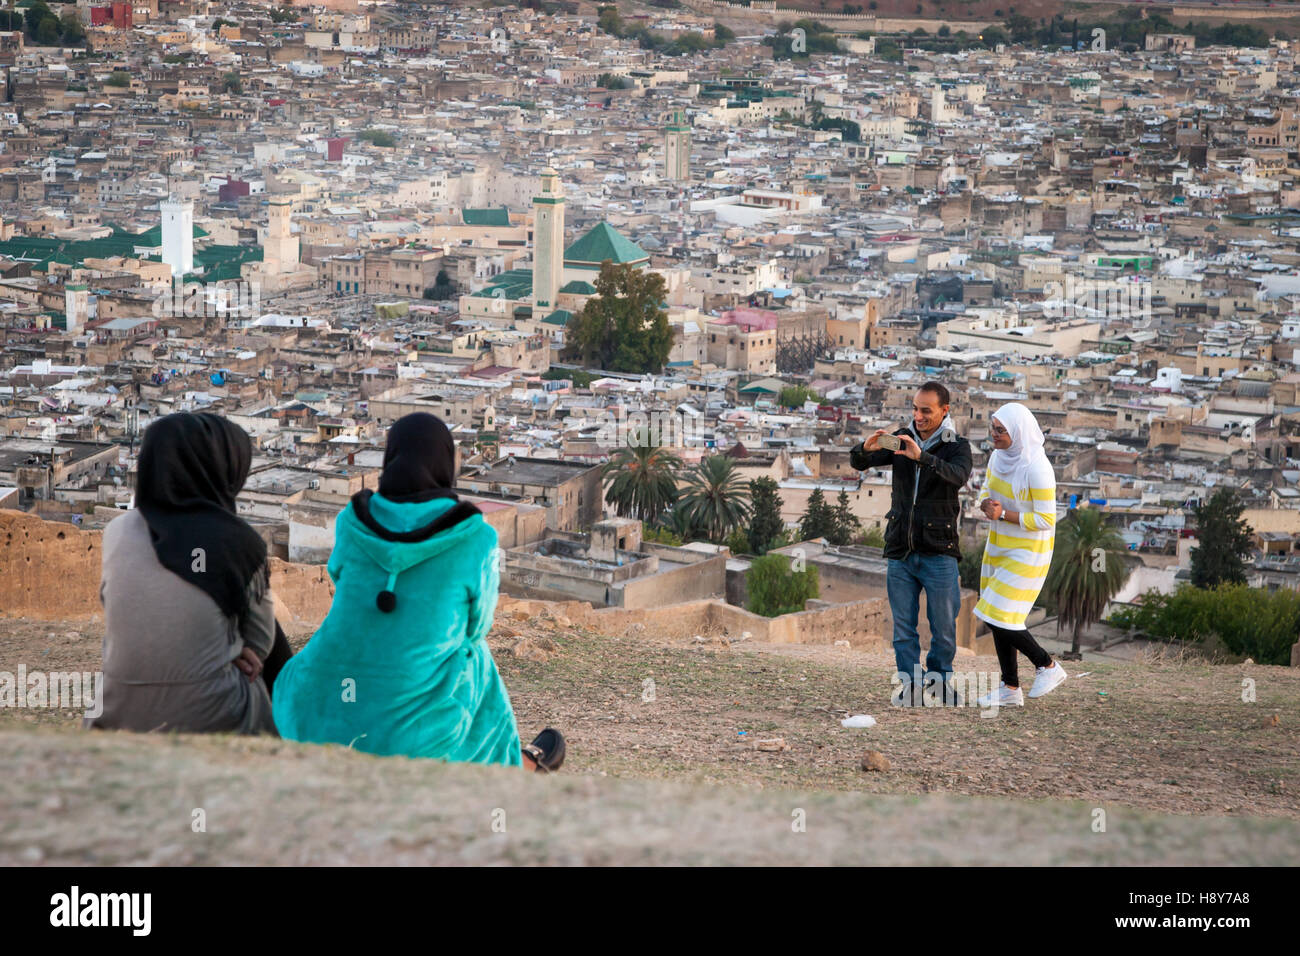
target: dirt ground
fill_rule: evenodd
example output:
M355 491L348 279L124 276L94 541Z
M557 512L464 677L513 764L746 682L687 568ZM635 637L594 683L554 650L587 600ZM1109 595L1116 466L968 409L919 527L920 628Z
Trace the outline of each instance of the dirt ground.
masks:
M762 645L709 634L671 644L646 633L596 634L549 614L518 620L506 603L489 638L526 739L546 725L561 728L570 744L565 776L668 780L743 789L781 789L902 795L951 794L1024 800L1074 800L1174 814L1300 818L1300 670L1250 665L1216 666L1194 660L1085 661L1068 665L1072 678L1050 696L987 718L976 707L908 710L889 707L893 658L843 647ZM101 638L96 626L0 619L0 670L97 670ZM0 707L0 732L34 725L77 732L78 713ZM962 656L956 666L997 680L995 659ZM865 773L859 766L868 748L881 752L891 764L889 771ZM851 714L871 714L879 723L870 729L843 729L839 720ZM756 741L780 738L782 750L755 750ZM1243 687L1253 688L1255 702L1243 702Z
M514 770L364 755L344 748L299 746L268 738L192 737L79 732L53 728L11 729L0 732L6 774L0 775L0 865L461 865L574 864L907 865L928 864L1203 865L1300 863L1300 822L1275 818L1171 816L1078 801L1015 801L941 794L913 797L789 788L714 787L669 780L614 779L594 770L589 750L575 752L579 767L547 777Z

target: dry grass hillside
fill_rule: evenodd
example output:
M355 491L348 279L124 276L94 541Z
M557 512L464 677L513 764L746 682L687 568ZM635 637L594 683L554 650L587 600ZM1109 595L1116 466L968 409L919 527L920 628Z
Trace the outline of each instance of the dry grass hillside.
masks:
M667 637L633 624L626 633L598 633L540 606L504 602L490 639L525 733L550 724L565 730L571 755L562 773L547 779L512 771L394 759L265 739L177 737L81 732L72 712L0 709L0 753L10 771L0 781L0 863L679 862L788 863L1300 863L1300 671L1249 665L1215 666L1195 661L1085 662L1058 692L1023 709L984 719L973 709L902 711L887 707L892 659L878 652L826 646L762 645L720 633ZM0 619L0 671L96 669L100 634L91 624ZM839 720L850 713L872 713L880 723L867 730L845 730ZM880 751L890 769L862 771L866 750ZM993 658L963 657L965 668L995 671ZM195 808L206 813L207 833L190 830ZM1254 681L1256 703L1242 702L1243 679ZM755 741L778 739L781 749L755 750ZM1093 832L1098 809L1105 812L1106 832Z

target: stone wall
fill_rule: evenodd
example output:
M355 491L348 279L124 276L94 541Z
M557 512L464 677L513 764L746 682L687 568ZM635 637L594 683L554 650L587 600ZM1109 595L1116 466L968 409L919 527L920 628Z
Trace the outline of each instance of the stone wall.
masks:
M523 609L535 614L547 609L603 633L624 632L635 624L664 637L687 637L705 632L725 631L737 637L747 631L754 642L831 644L845 639L854 646L888 649L891 631L888 604L884 598L873 598L768 619L719 600L707 599L642 608L595 608L588 602L521 599L502 593L501 609ZM48 522L23 512L0 509L0 615L45 620L98 622L103 617L98 595L102 556L102 531L81 529L62 522ZM302 565L271 558L271 584L277 603L277 616L289 634L309 634L327 615L335 590L324 565ZM970 612L978 595L964 591L957 638L958 648L991 655L993 642L987 632L976 636ZM1300 642L1292 648L1291 666L1300 666ZM922 622L922 645L928 644Z
M0 615L29 617L41 620L99 620L102 614L98 593L102 561L102 530L83 530L63 522L52 522L18 511L0 510ZM313 630L328 612L334 589L323 565L299 565L271 558L271 586L283 613L279 615L287 631Z
M626 608L645 608L686 601L724 597L727 559L725 555L707 556L688 565L661 571L651 576L633 579L611 586L608 593L609 603Z
M767 618L717 600L700 600L648 608L594 608L585 602L557 602L502 598L502 609L511 611L521 609L531 614L540 614L543 610L562 615L570 621L603 633L623 633L644 629L666 638L688 638L698 634L724 633L736 638L748 632L749 640L774 643L830 644L845 639L853 646L884 649L886 645L881 624L886 610L884 600L872 600L785 615L778 618Z
M98 593L101 565L101 531L84 531L68 523L48 521L18 511L0 510L0 614L50 620L88 619L100 612Z

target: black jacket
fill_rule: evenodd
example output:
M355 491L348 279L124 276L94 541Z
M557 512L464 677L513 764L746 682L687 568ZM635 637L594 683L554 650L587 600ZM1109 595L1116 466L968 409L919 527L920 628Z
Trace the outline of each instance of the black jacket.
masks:
M969 479L972 468L972 455L969 442L958 435L951 441L941 441L929 451L922 450L919 462L885 449L870 452L864 451L861 442L850 450L851 466L859 470L892 466L893 472L891 508L887 516L884 557L895 559L905 558L910 552L945 555L960 559L958 530L960 517L959 491ZM892 434L915 437L908 428L900 428Z

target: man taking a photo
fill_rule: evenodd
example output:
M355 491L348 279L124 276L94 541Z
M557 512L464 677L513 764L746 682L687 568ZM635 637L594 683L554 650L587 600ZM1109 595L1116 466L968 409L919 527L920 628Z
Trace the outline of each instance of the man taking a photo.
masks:
M887 514L884 555L887 560L887 591L893 617L893 642L899 683L891 702L898 706L921 706L926 703L958 703L949 682L956 649L956 620L961 601L958 565L960 554L958 535L960 515L959 493L973 470L969 441L957 435L949 415L950 393L942 383L932 381L922 385L913 398L912 424L889 434L881 428L850 451L850 464L858 470L893 466L891 510ZM919 598L924 589L931 637L924 675L920 668L920 647L918 631ZM931 689L929 701L925 696L926 687Z

